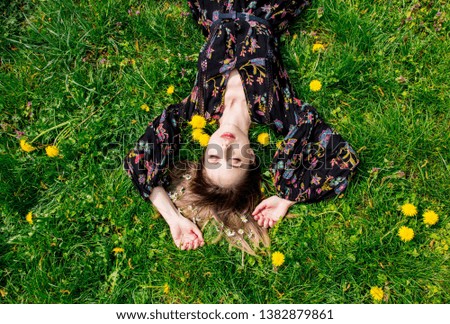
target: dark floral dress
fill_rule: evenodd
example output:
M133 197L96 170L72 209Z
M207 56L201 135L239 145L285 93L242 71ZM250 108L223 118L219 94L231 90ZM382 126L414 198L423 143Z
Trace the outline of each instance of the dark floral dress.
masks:
M203 115L207 119L219 119L222 115L224 107L224 93L230 73L233 69L237 69L242 80L252 122L271 125L274 130L285 137L282 144L274 156L271 167L278 196L295 202L313 202L343 192L359 161L352 147L319 118L316 108L296 98L282 61L278 45L280 35L287 27L289 22L303 11L310 1L280 0L276 1L262 0L258 1L232 0L189 0L188 4L194 17L202 27L202 31L207 38L199 54L197 79L190 95L180 103L169 106L149 124L145 132L124 159L124 167L143 198L147 200L153 187L168 185L167 166L177 153L180 145L180 127L195 114Z

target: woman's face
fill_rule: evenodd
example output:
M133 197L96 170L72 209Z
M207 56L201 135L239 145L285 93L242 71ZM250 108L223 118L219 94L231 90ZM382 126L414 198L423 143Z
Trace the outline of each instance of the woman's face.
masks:
M228 188L239 183L244 177L247 171L255 161L254 153L250 146L250 142L247 134L243 133L240 129L234 125L229 124L225 125L221 125L217 131L212 134L205 152L205 161L204 161L206 176L215 184L219 186Z

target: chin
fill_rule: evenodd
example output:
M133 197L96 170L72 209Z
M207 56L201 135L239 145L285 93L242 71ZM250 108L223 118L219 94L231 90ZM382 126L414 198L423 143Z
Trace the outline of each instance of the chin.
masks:
M240 135L246 136L245 134L240 128L233 124L223 124L225 125L220 125L218 129L217 129L215 133L221 134L225 132L230 132L234 134L235 136Z

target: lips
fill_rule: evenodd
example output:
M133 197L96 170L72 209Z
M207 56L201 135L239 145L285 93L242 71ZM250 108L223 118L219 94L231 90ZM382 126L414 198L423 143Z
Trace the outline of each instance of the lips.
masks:
M231 133L227 132L225 133L224 133L219 137L223 138L230 139L234 140L235 138L235 136Z

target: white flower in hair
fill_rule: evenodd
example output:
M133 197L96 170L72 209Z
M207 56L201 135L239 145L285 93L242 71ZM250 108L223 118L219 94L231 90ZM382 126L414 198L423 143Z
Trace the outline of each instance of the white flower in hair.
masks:
M175 201L178 197L178 193L176 191L175 193L169 192L168 195L170 199Z
M247 216L245 215L243 215L240 217L243 223L247 223L248 221Z
M238 232L238 234L243 235L244 234L244 230L243 229L239 229Z
M229 229L226 229L225 232L228 237L231 237L235 235L235 232Z
M192 178L190 174L184 174L183 177L184 179L189 180Z

